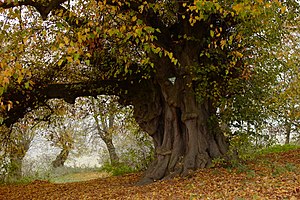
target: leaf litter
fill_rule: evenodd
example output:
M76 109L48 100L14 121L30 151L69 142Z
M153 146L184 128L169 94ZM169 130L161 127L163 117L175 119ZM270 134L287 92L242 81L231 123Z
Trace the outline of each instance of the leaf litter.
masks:
M4 185L0 186L0 199L66 199L164 199L172 199L176 200L185 199L230 199L234 200L251 199L284 199L295 200L300 199L300 149L279 153L273 153L257 157L254 161L250 161L241 166L233 168L217 167L198 170L191 176L187 178L177 178L170 180L160 181L144 186L136 186L135 183L141 178L142 174L138 173L129 174L122 176L115 176L80 182L66 183L51 183L47 181L36 180L29 184L17 185Z

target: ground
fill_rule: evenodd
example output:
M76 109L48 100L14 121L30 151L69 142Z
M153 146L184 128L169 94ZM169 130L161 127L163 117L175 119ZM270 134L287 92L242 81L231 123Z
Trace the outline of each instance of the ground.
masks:
M0 186L0 199L100 199L174 199L178 200L183 199L233 199L237 200L248 199L284 199L295 200L300 199L300 149L285 152L262 155L249 162L243 164L239 163L235 167L227 166L222 167L218 166L212 168L199 170L192 176L185 178L181 178L165 181L159 181L149 185L143 186L135 186L134 184L138 181L142 174L130 174L122 176L108 177L100 178L87 181L68 183L52 183L45 181L35 181L29 184ZM95 176L90 174L91 178ZM83 177L87 177L86 173Z

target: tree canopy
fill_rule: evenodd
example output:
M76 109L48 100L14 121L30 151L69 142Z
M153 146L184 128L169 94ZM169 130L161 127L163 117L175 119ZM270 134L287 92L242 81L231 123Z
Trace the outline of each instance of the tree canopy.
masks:
M225 155L228 150L228 144L220 127L221 117L225 116L224 121L238 121L249 117L248 112L254 112L260 99L269 92L271 86L277 78L281 71L282 62L286 62L286 56L279 57L278 53L283 41L283 37L299 30L299 4L295 1L265 1L261 0L249 1L188 0L184 1L169 0L91 1L67 1L63 0L35 1L30 0L16 1L0 1L1 13L1 51L0 70L1 120L9 126L29 110L44 104L48 98L62 98L69 102L74 102L77 96L95 96L101 94L111 94L119 96L121 104L134 106L134 116L139 125L153 137L156 151L156 159L148 170L142 183L146 183L159 179L172 177L178 174L186 175L196 168L208 166L213 158Z

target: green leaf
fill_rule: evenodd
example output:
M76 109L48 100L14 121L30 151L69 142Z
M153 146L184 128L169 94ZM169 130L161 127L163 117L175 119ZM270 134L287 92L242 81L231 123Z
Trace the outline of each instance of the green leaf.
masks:
M64 27L62 23L58 22L57 21L56 26L59 28L63 28Z
M26 82L25 84L25 88L28 89L29 89L29 85L30 87L29 82Z
M4 92L4 87L0 87L0 97Z
M147 31L145 32L151 33L155 32L155 29L152 27L146 26L148 27L143 28Z
M143 21L139 19L137 21L138 26L139 25L143 24Z
M161 58L163 54L163 52L161 50L159 53L159 57Z
M76 54L75 53L74 58L75 61L79 59L80 55L81 54Z

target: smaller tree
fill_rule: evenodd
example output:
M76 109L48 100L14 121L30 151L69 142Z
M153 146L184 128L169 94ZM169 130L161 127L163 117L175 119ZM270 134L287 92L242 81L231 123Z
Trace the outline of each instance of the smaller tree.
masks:
M51 163L54 168L62 167L67 159L71 150L73 149L74 145L74 131L72 127L72 123L64 124L57 124L62 122L58 122L54 124L57 127L52 127L47 136L48 139L52 142L53 146L59 147L61 149L55 160Z
M70 151L74 149L74 143L77 142L77 138L80 132L80 124L74 114L74 106L68 104L62 100L55 99L57 100L52 100L48 102L49 107L52 111L52 115L49 119L47 127L42 129L43 135L46 139L52 143L52 145L61 149L55 160L51 163L54 168L62 167L67 159L70 153Z
M118 98L115 96L108 96L100 95L96 97L82 97L76 99L77 113L75 113L85 119L85 126L90 126L92 129L89 134L91 143L99 147L99 142L103 141L106 147L111 165L116 166L121 163L127 165L132 168L141 169L146 167L151 160L152 154L148 154L153 150L152 140L140 128L133 117L133 109L129 106L121 106L118 102Z
M116 119L117 121L117 115L119 114L120 110L118 110L118 105L115 97L105 97L100 97L96 99L94 97L90 97L91 103L91 110L93 114L93 118L95 121L96 128L97 132L97 134L104 142L105 143L109 153L110 159L112 165L115 165L119 163L119 158L116 152L116 149L113 143L113 135L117 128Z
M41 114L40 112L44 109L38 109L40 110L33 111L29 113L22 119L21 119L10 127L7 127L4 125L1 126L1 159L2 167L4 173L3 175L4 179L12 179L14 180L22 178L22 163L25 156L30 147L31 143L35 136L35 129L38 127L40 120L37 116Z
M274 84L272 96L268 101L271 112L272 119L276 121L276 125L281 132L284 132L285 139L284 140L285 144L289 144L292 138L292 133L298 133L300 126L300 64L300 48L299 44L300 40L299 29L299 25L295 26L288 27L289 32L283 40L283 44L277 53L278 57L279 65L281 70L277 77L277 82Z
M77 99L77 104L81 109L79 115L85 115L89 120L93 121L92 126L95 131L91 137L94 142L98 137L104 142L107 148L109 155L111 164L115 165L119 163L119 157L116 152L116 149L113 143L113 137L116 133L122 129L122 119L126 117L126 113L125 108L122 108L117 102L117 98L114 96L97 96L96 98L92 97L85 97Z

